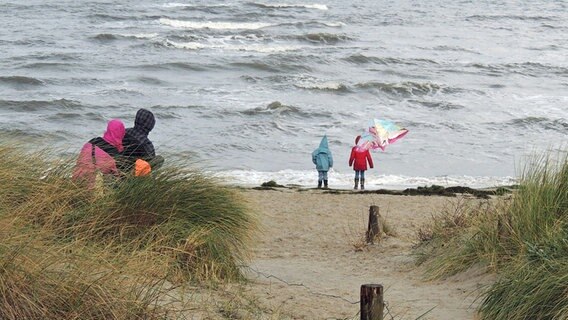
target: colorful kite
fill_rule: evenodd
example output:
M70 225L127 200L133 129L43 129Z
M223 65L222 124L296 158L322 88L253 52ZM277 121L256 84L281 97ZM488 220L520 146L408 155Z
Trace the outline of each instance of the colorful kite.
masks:
M361 138L357 145L358 149L362 151L372 149L376 149L380 148L383 152L386 146L393 143L407 134L408 130L400 127L391 121L387 120L382 120L374 119L371 120L368 128L361 134Z

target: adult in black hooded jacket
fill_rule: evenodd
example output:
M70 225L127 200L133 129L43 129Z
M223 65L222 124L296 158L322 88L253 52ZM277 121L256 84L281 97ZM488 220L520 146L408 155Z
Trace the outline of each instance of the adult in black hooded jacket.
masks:
M137 159L142 159L147 161L154 167L159 165L163 162L163 158L159 156L156 156L153 144L149 139L148 136L154 127L155 123L155 118L152 112L142 108L138 110L135 118L134 127L126 129L126 132L123 141L124 150L122 154L124 160L120 170L126 171L130 171Z

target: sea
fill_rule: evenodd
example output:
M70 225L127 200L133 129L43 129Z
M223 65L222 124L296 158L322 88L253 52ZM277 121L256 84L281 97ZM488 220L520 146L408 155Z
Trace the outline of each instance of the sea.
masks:
M551 0L477 0L473 1L364 0L350 1L328 0L236 0L232 1L106 0L0 0L0 133L23 136L33 145L54 147L64 155L74 156L90 138L102 135L110 118L122 119L129 128L139 107L153 111L158 121L150 136L158 152L173 164L180 159L234 185L254 186L273 179L279 184L315 187L318 178L310 154L327 134L335 163L328 176L332 188L350 188L354 174L347 162L355 139L373 119L388 119L409 130L408 135L384 149L371 152L376 167L366 172L367 189L419 187L428 185L486 187L516 184L528 158L537 154L566 150L568 123L568 2Z

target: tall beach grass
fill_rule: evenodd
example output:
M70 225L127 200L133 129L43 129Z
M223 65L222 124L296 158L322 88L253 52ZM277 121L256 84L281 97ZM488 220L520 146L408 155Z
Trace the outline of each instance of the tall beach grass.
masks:
M174 314L165 304L159 304L160 296L168 291L163 280L146 276L143 264L130 262L97 248L83 246L77 243L54 243L50 233L28 227L19 220L12 217L0 217L0 319L163 319L168 314Z
M142 319L167 318L175 312L160 300L165 294L167 284L195 282L207 284L243 280L240 266L246 264L257 225L255 216L237 190L225 187L199 170L190 168L184 163L169 164L147 177L128 177L108 183L103 192L93 192L70 179L75 159L59 159L52 150L28 152L10 139L0 142L0 178L3 183L0 188L0 291L4 301L0 301L0 318L13 319L35 318L80 319Z
M565 154L557 157L546 155L533 158L527 165L521 174L519 187L510 199L502 199L473 208L459 205L461 225L448 223L453 217L447 212L435 218L431 224L422 229L420 236L422 252L431 277L443 277L463 271L475 265L481 264L498 273L500 279L484 293L480 313L483 319L568 319L568 222L568 160Z

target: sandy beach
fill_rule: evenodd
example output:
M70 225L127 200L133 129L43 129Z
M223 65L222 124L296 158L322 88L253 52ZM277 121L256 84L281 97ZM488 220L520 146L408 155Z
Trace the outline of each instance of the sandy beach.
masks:
M370 283L383 284L385 291L385 299L387 306L385 319L429 319L475 319L476 298L480 288L494 280L494 276L485 273L481 270L472 270L448 279L432 281L424 280L423 270L416 266L412 248L417 242L416 234L419 228L435 214L457 198L434 196L410 196L367 194L330 194L320 190L277 189L273 190L246 190L242 192L259 215L261 227L260 239L254 249L254 258L251 262L248 275L252 282L247 287L247 293L255 297L263 308L293 319L358 319L360 285ZM368 221L368 212L371 205L379 206L381 214L395 231L395 235L385 237L381 243L364 246L364 236ZM468 201L480 201L466 195Z

